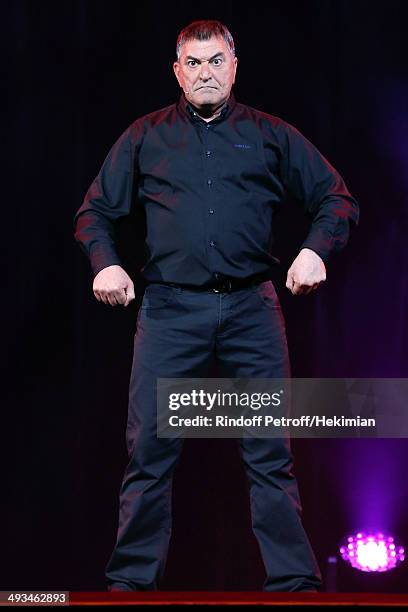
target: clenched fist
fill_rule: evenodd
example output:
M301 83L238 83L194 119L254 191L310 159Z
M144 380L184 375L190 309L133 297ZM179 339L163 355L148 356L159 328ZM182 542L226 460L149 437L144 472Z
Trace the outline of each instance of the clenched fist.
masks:
M135 299L134 285L131 279L123 268L118 265L111 265L101 270L95 277L93 283L93 291L96 299L112 306L120 304L127 306L131 300Z
M323 261L317 253L310 249L304 247L300 252L288 270L286 286L294 295L307 294L317 288L320 284L326 280L326 269Z

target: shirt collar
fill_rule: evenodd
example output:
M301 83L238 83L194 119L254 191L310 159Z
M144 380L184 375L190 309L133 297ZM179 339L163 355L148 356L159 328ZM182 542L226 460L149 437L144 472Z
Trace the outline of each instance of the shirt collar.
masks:
M204 121L196 112L194 108L186 98L184 92L180 96L179 100L177 105L180 112L191 120L196 121ZM211 121L219 121L224 119L229 116L236 105L236 100L232 90L228 99L222 109L220 115L219 115Z

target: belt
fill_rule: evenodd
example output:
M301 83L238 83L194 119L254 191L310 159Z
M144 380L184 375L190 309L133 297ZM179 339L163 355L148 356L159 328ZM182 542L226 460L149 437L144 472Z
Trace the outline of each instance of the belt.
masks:
M211 284L199 287L195 286L172 283L165 283L170 286L184 288L195 291L212 291L215 293L228 293L245 288L254 286L266 281L270 280L270 272L266 270L266 272L253 275L249 277L240 279L240 278L229 277L219 274L215 274L215 280Z

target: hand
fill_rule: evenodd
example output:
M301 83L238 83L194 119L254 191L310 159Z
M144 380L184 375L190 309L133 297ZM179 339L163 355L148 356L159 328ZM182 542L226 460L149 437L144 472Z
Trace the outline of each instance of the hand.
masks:
M323 261L317 253L310 249L304 247L300 252L288 270L286 286L294 295L307 294L316 289L320 284L326 280L326 269Z
M122 267L118 265L111 265L101 270L95 277L93 283L93 291L96 299L112 306L122 304L126 307L135 297L134 289L134 285L131 279Z

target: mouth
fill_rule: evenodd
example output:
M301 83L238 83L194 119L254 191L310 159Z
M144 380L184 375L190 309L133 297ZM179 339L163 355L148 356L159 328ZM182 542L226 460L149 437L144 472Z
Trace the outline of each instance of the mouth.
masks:
M202 86L196 89L198 90L195 91L202 89L216 89L216 87L212 86Z

